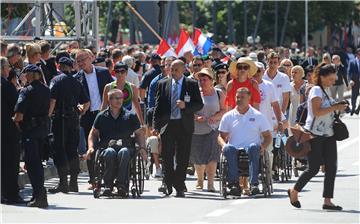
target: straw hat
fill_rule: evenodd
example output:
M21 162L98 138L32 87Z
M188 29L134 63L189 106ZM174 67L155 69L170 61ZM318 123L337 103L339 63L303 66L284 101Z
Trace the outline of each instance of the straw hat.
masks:
M229 69L229 70L232 75L236 75L237 73L237 64L245 64L249 65L249 73L248 77L250 78L254 76L255 75L257 70L257 66L255 64L252 60L251 58L247 57L241 57L236 61L231 62Z
M199 75L202 74L207 76L211 79L213 80L214 78L214 74L212 70L213 69L207 68L202 68L201 70L194 75L197 79Z

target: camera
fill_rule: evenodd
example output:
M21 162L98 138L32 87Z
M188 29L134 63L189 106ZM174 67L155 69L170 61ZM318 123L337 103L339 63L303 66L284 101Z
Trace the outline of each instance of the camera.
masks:
M339 104L345 104L350 105L349 101L347 100L343 100L336 103ZM350 113L351 111L350 107L348 106L347 106L344 111L346 112L344 113Z

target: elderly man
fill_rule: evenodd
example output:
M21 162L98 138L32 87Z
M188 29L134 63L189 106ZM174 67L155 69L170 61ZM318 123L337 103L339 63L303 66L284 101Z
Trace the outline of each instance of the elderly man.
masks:
M169 196L172 192L173 185L177 192L176 197L185 197L184 191L186 175L186 170L189 160L192 135L194 131L194 113L202 109L203 105L197 81L184 77L185 67L185 63L181 60L175 60L171 65L171 78L161 80L158 84L153 120L153 125L154 129L153 134L156 135L161 134L162 150L163 162L165 170L164 177L164 184L159 190ZM174 157L176 151L176 169L174 169Z
M86 154L88 160L95 150L103 150L100 155L104 157L105 164L104 179L105 189L103 193L105 195L111 195L114 182L114 178L116 175L116 185L119 195L124 197L128 195L129 182L128 177L128 168L130 159L136 155L135 146L130 135L135 134L136 141L140 147L140 153L145 161L147 158L145 147L145 130L140 126L140 122L135 114L127 110L122 107L123 99L123 94L121 90L117 89L113 89L108 92L109 107L97 115L89 135L88 142L88 150ZM109 146L110 140L114 140L122 142L116 145L119 147Z
M225 114L221 120L219 128L220 134L218 138L219 145L222 147L222 150L228 162L228 182L231 195L239 196L241 195L241 191L239 183L239 178L240 174L238 168L238 150L242 148L246 150L249 156L249 169L251 188L251 193L255 194L259 193L258 184L259 160L260 154L262 155L271 142L271 129L268 121L261 113L249 105L251 96L251 92L247 87L242 87L236 90L236 107Z
M130 56L127 55L122 58L122 62L128 66L128 72L126 77L126 81L127 81L133 84L137 88L139 88L139 77L138 75L133 69L135 65L135 61L134 57Z

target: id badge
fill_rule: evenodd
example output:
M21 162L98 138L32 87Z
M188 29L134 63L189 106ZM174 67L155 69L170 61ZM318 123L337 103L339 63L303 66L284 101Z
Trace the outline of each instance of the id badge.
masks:
M187 92L186 95L184 97L184 102L189 103L191 99L190 94L189 96Z

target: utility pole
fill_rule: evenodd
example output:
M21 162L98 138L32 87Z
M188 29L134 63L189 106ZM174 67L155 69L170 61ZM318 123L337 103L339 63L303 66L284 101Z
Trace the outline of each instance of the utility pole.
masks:
M307 52L308 46L308 0L305 0L305 52Z

